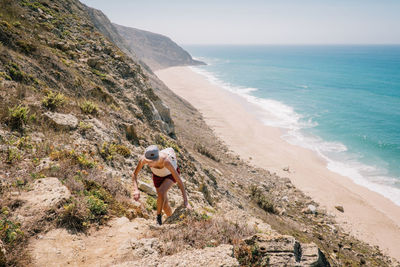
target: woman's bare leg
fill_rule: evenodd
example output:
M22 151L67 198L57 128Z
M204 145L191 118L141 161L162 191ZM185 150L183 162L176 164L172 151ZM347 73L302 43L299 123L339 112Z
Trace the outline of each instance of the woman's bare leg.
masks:
M160 215L163 208L167 216L170 216L172 212L171 213L171 209L169 206L168 201L167 192L173 184L173 181L170 179L165 179L159 188L156 188L158 196L157 201L157 216L159 213ZM166 209L165 206L168 206Z

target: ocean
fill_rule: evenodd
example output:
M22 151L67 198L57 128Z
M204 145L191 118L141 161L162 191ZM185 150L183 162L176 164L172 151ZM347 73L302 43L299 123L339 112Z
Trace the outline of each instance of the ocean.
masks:
M255 105L262 110L255 115L266 125L287 129L282 137L288 142L313 150L326 160L328 169L350 178L355 182L385 196L400 206L400 46L376 45L339 45L331 46L327 45L281 46L270 45L260 46L196 46L192 45L183 47L195 58L207 62L207 66L190 67L195 71L203 75L212 82L246 99L250 105Z

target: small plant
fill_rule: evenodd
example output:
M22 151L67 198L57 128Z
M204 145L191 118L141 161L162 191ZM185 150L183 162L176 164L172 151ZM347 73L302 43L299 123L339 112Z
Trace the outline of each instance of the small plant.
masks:
M78 163L81 167L88 168L92 168L96 166L96 162L93 161L89 159L87 154L86 153L82 153L80 154L74 154L73 157Z
M169 139L166 136L159 134L156 137L155 142L163 148L171 147L172 148L178 153L180 153L181 150L179 146L173 141Z
M108 161L112 160L116 152L116 145L112 143L104 142L101 148L100 153L100 154L103 158L103 159Z
M15 129L23 129L24 125L28 123L28 115L30 111L29 108L21 104L19 105L17 107L17 105L12 108L9 108L8 113L8 120L11 127Z
M49 91L46 95L42 100L42 105L46 108L50 110L55 110L60 107L63 106L66 101L65 95L61 93L57 92Z
M26 74L22 71L20 70L19 66L15 63L10 63L7 67L8 73L9 71L9 76L15 81L21 82L25 80L26 80Z
M60 225L73 230L78 231L82 231L88 228L89 224L89 210L86 202L81 199L78 200L73 197L69 202L69 203L63 206L63 210L60 215L59 222Z
M86 100L80 106L81 110L86 114L96 114L100 111L99 110L98 106L94 102Z
M95 69L92 69L92 73L93 73L98 76L102 78L105 78L107 75L103 73L102 73L99 71Z
M148 196L146 200L146 209L149 211L158 209L157 208L157 201L154 197L150 196Z
M94 217L102 215L106 215L108 210L108 205L104 203L105 202L94 195L91 195L87 197L87 201L89 209L91 213Z
M9 147L7 151L7 155L6 162L10 164L14 163L15 162L20 160L21 159L21 155L18 149L13 147Z
M86 123L82 121L80 121L78 125L78 129L81 134L85 134L86 133L91 129L93 128L93 124L89 123Z
M129 148L123 145L116 145L116 152L122 156L125 157L129 157L131 154L131 152Z
M250 187L251 197L257 204L260 208L269 213L276 213L276 211L273 204L269 198L264 194L263 190L258 187L254 185L253 185Z
M130 149L123 145L105 142L104 142L102 146L100 151L100 155L104 158L103 159L108 161L113 160L113 159L116 153L124 157L128 157L132 154L131 153Z
M20 224L9 219L9 212L7 207L3 207L1 210L0 221L0 238L4 243L9 244L10 244L21 238L25 234L21 231L20 227Z
M8 74L4 72L0 72L0 77L5 79L8 80L12 80L12 79Z

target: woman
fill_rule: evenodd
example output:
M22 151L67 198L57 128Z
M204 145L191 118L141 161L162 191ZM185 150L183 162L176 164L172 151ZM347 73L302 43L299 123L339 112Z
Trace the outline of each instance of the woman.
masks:
M152 145L147 147L144 154L140 159L138 164L132 176L134 193L133 191L134 200L138 201L140 197L140 193L137 184L137 175L145 164L149 166L153 174L153 181L158 195L157 202L157 221L160 226L162 223L162 209L168 217L172 215L172 212L168 202L167 192L174 183L177 183L182 193L185 208L190 208L188 203L187 196L184 186L180 177L180 172L177 163L176 157L173 148L167 148L161 151L160 152L156 145Z

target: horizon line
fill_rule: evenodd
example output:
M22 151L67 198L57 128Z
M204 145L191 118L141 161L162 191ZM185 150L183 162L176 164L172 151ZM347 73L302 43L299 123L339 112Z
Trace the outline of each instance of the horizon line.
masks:
M309 46L327 46L331 45L344 46L400 46L400 43L179 43L179 45L202 45L229 46L263 46L274 45L289 46L302 46L300 45Z

